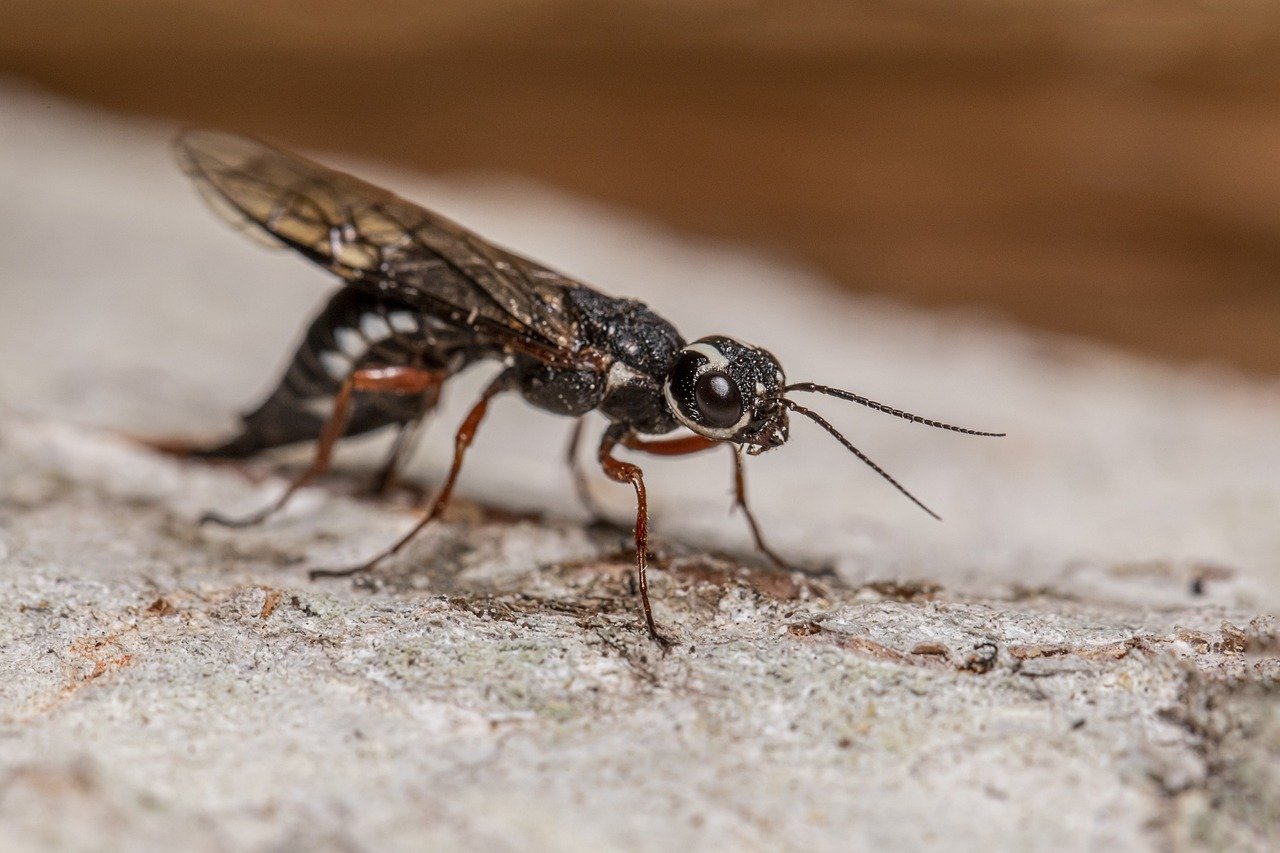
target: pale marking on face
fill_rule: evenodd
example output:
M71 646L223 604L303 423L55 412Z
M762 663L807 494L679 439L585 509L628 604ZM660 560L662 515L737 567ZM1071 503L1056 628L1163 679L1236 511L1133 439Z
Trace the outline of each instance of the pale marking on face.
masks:
M702 342L698 342L684 347L686 351L694 352L702 355L708 359L709 367L722 370L727 367L729 362L727 357L718 349L711 344Z

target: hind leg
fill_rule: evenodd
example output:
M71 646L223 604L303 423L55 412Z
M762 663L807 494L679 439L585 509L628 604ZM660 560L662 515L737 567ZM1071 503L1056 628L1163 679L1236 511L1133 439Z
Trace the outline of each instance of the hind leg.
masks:
M427 415L439 402L441 383L436 383L423 392L417 413L412 419L400 424L397 434L386 460L370 482L369 492L374 495L386 495L395 487L400 470L411 456L416 448L423 420Z
M396 436L384 462L370 480L366 490L369 495L378 496L388 495L398 483L400 470L415 449L420 430L422 415L398 425Z
M381 562L397 553L405 546L424 528L441 515L449 502L466 454L487 411L490 400L496 395L511 388L515 375L513 369L508 368L488 386L474 405L455 434L455 446L452 464L444 482L427 511L412 529L390 546L360 565L344 569L316 569L309 573L312 579L323 577L345 577L369 571Z
M260 511L241 518L233 518L217 513L209 512L200 519L200 523L210 522L230 527L246 527L261 523L286 505L294 493L328 470L336 442L346 431L350 415L352 394L356 392L396 394L416 394L435 399L446 375L442 372L410 367L374 367L357 369L344 381L334 400L333 410L320 435L316 453L310 467L292 482L277 501Z

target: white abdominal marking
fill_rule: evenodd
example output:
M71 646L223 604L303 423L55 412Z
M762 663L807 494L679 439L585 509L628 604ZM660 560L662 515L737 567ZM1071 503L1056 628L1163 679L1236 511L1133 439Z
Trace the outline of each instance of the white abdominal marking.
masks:
M334 337L339 349L352 361L358 361L367 352L367 346L364 340L356 330L346 327L340 327L334 330Z
M401 333L414 333L419 330L419 326L418 322L412 313L408 311L396 311L389 314L387 318L392 329Z
M305 409L320 418L326 420L332 415L335 401L333 397L314 397L306 400L303 405Z
M425 320L426 326L429 331L440 333L452 331L455 327L446 321L434 316L426 315Z
M346 357L335 351L327 350L319 353L318 358L326 371L334 380L345 381L352 369L352 364Z
M371 343L377 343L392 337L394 333L386 318L376 313L366 313L360 318L360 330L363 336Z

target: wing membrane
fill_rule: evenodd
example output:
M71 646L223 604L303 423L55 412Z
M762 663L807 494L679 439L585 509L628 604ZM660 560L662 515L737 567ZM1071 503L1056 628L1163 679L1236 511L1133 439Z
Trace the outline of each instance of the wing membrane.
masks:
M242 230L294 249L359 288L370 289L487 329L500 331L563 362L576 351L573 323L563 308L565 290L584 285L485 241L458 224L364 181L246 137L210 131L187 131L174 143L183 167L214 210Z

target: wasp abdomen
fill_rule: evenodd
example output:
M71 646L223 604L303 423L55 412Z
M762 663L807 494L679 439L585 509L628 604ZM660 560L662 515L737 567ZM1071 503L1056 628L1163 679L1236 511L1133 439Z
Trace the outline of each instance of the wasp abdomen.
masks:
M230 440L198 455L217 457L244 458L270 448L316 439L332 411L334 399L347 377L359 367L410 366L453 373L471 360L466 350L474 337L448 322L350 287L338 290L309 327L276 389L255 409L242 417L242 431ZM422 416L430 408L417 396L355 393L352 399L351 416L344 435L356 435L386 426L410 422Z

